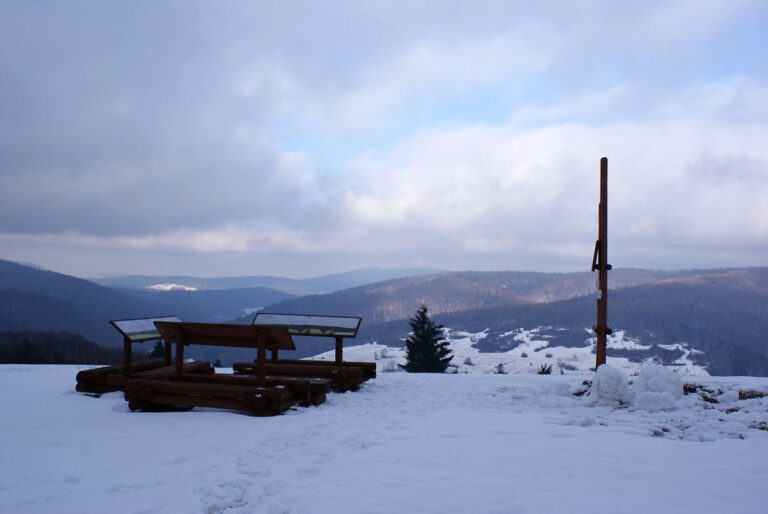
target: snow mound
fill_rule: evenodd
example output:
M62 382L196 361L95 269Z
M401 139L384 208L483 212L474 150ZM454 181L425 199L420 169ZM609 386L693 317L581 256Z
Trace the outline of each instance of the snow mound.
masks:
M613 404L627 404L631 402L633 396L626 375L620 370L607 364L603 364L597 368L592 386L591 393L597 401Z
M682 395L682 383L678 374L665 367L648 365L641 368L638 375L633 382L632 389L634 396L633 404L635 408L652 412L662 410L669 410L674 408L677 401Z

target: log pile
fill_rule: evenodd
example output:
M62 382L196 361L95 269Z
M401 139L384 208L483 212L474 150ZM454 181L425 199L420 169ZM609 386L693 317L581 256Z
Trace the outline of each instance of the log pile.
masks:
M79 392L89 393L98 395L116 391L125 391L129 378L145 378L166 379L172 377L175 372L175 366L166 366L164 359L151 359L132 364L130 376L126 376L124 366L120 365L109 366L80 371L76 377L77 384L75 389ZM187 373L193 374L197 373L212 374L215 370L208 361L192 361L184 364L184 368Z
M155 379L131 379L126 386L125 397L131 410L160 410L164 408L207 407L244 411L257 416L268 416L278 414L297 404L303 406L319 405L325 401L326 393L330 391L330 381L319 379L297 379L293 377L268 377L267 386L260 386L254 377L227 375L187 374L182 381Z

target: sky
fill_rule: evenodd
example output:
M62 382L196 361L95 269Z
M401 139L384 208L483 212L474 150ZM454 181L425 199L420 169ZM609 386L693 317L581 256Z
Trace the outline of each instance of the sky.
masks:
M609 260L613 266L670 269L768 265L768 2L758 1L544 1L196 2L0 1L0 257L83 277L125 274L222 276L267 274L304 277L367 267L426 267L453 270L589 271L596 236L600 157L609 159Z

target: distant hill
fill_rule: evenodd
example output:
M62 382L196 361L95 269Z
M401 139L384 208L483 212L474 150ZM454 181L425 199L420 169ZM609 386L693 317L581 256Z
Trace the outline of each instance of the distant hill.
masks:
M219 321L262 306L266 312L363 316L359 337L348 345L374 341L391 346L401 345L401 339L407 336L409 318L421 303L427 304L437 321L447 326L456 337L472 337L474 348L482 352L508 352L520 345L524 334L534 333L545 342L540 348L589 348L595 313L595 275L591 273L453 272L392 279L325 294L296 297L263 287L160 292L109 288L69 276L0 260L0 331L68 331L104 345L119 345L120 337L108 323L110 319L176 314L184 320ZM716 374L768 375L768 268L668 271L618 269L610 273L609 325L624 337L609 349L609 356L641 361L651 357L671 365L683 358ZM297 338L297 357L309 356L331 349L334 342L319 338ZM219 356L226 364L233 359L252 358L252 352L196 347L191 354L212 359ZM239 322L250 323L252 313L239 318ZM346 279L362 280L353 273ZM173 283L180 277L163 277Z
M609 324L615 332L624 331L624 337L649 348L609 349L608 355L638 361L653 357L668 364L683 356L685 346L692 351L689 356L698 364L705 366L712 375L751 375L768 376L768 267L707 272L612 291L609 297ZM532 330L543 327L539 332L548 342L548 347L582 347L589 344L592 336L590 329L595 317L595 296L591 295L546 303L499 306L494 308L439 314L435 319L454 331L481 334L474 347L486 352L507 352L521 344L513 336L523 330ZM380 324L362 325L359 342L375 341L392 346L400 346L409 329L404 319Z
M183 319L199 321L228 321L269 304L294 297L289 294L263 287L223 290L155 292L146 290L118 289L106 287L81 279L41 269L0 260L0 331L64 331L80 334L101 344L112 345L120 344L123 340L108 322L113 319L167 315L176 315Z
M391 346L400 346L408 331L407 321L420 302L427 303L436 320L456 332L480 334L475 347L485 352L506 352L521 344L512 336L521 331L549 327L539 331L551 346L582 347L589 344L595 313L594 273L563 274L499 272L463 272L383 282L326 295L297 298L270 306L265 310L272 312L362 315L363 322L356 343L377 342ZM626 337L636 341L639 346L650 346L645 350L609 350L609 356L622 356L638 361L653 357L669 364L682 355L679 344L684 343L695 349L690 355L714 374L768 375L768 268L663 272L641 270L616 270L610 274L609 323L616 332L623 330ZM328 347L323 341L308 339L302 342L300 353L310 355Z
M238 289L264 287L280 291L292 295L324 294L365 284L396 278L424 275L441 272L440 270L421 268L367 268L352 271L302 279L292 279L274 276L250 276L206 278L187 276L157 276L135 275L93 279L94 282L110 287L140 289L145 289L158 285L175 285L202 290L225 289Z
M64 331L82 335L92 341L107 345L118 345L122 340L108 322L113 319L163 315L167 307L162 304L136 298L85 280L0 259L0 331ZM172 314L194 316L198 313L190 312Z
M195 312L197 317L187 316L186 319L209 322L228 322L240 316L253 317L253 312L271 304L296 297L287 293L264 287L253 287L238 289L222 289L187 291L178 290L162 292L133 289L120 289L119 291L130 297L139 299L143 302L150 302L164 306L164 312L178 313Z
M589 272L557 273L513 272L486 272L464 271L395 279L361 286L323 295L311 295L284 301L268 307L267 311L290 313L352 315L363 316L365 324L375 324L388 321L408 318L422 302L435 314L491 308L501 306L543 303L592 294L596 291L594 274ZM664 272L647 270L623 269L611 273L610 288L615 289L665 280L683 279L696 272Z

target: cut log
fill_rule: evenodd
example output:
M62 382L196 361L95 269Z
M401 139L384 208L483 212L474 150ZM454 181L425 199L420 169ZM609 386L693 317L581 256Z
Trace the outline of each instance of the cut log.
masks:
M325 393L330 392L331 386L331 380L326 378L285 376L274 376L268 375L266 378L267 386L276 386L281 385L297 392L309 392ZM185 375L185 382L208 383L231 385L258 386L258 378L252 375L239 375L217 374L211 375L195 374Z
M207 383L133 379L129 381L126 387L125 398L132 410L144 410L149 405L168 405L176 407L197 406L230 409L245 411L258 415L271 415L280 413L303 400L300 396L283 386L262 387ZM320 401L322 393L308 396L310 402Z

